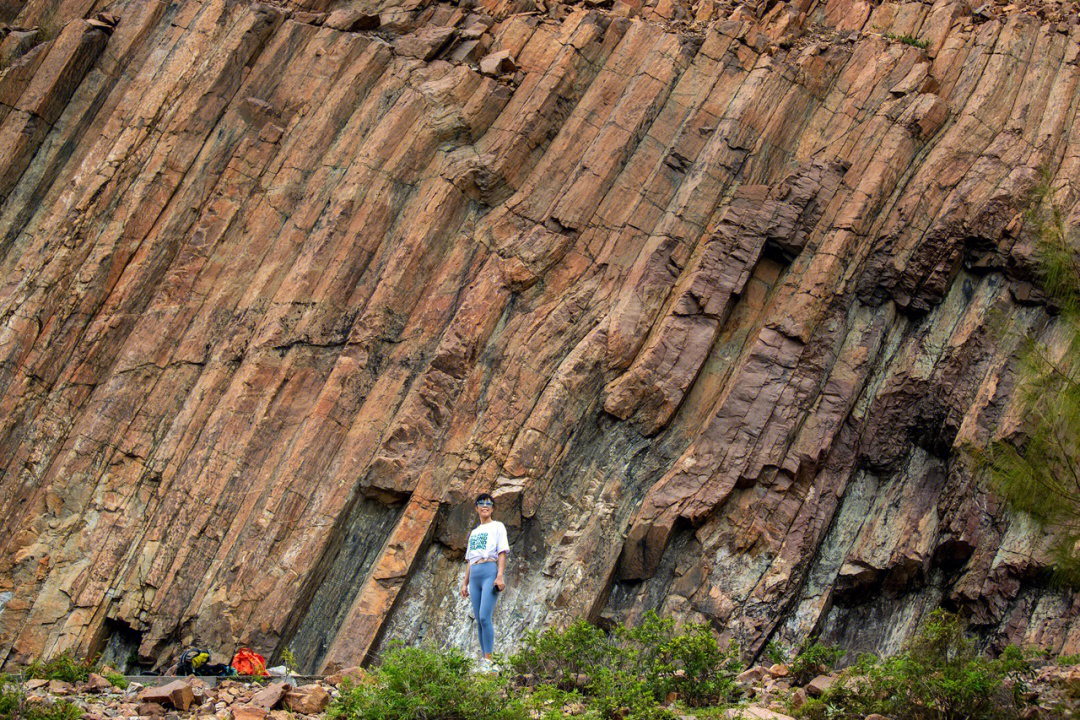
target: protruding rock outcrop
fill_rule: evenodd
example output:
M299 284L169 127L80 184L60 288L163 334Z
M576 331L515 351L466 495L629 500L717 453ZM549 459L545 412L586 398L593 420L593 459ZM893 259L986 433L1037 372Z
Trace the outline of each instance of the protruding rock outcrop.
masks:
M653 609L712 624L754 653L772 637L795 643L813 632L858 649L892 650L934 605L957 607L986 635L1080 652L1080 604L1043 582L1044 548L1033 529L999 509L960 449L1015 430L1013 344L991 328L1000 316L1054 345L1058 331L1031 278L1032 230L1023 215L1030 192L1047 173L1056 201L1075 221L1080 179L1080 25L1073 5L816 0L735 5L719 0L387 2L289 1L0 1L0 304L0 666L68 648L163 661L191 642L228 654L238 642L270 654L291 646L307 670L350 667L390 638L473 642L466 604L456 593L472 494L493 491L515 552L496 627L500 645L531 629L584 616L613 623Z

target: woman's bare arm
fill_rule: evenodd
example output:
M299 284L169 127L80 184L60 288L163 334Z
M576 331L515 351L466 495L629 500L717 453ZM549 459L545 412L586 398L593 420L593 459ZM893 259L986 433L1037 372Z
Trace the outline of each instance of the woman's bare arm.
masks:
M505 587L504 572L507 551L499 552L497 563L497 576L495 580L496 586L501 590Z

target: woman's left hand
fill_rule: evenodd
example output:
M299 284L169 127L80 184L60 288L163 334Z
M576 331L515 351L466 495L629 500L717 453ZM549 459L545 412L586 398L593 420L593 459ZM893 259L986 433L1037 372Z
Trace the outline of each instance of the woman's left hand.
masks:
M496 578L494 582L495 587L501 592L505 587L505 581L501 573Z

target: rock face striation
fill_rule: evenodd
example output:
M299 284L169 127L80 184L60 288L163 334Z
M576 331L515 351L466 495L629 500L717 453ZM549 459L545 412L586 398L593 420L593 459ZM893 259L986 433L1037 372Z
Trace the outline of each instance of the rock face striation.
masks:
M893 651L934 606L957 608L988 641L1036 642L1061 652L1080 652L1080 601L1045 581L1046 539L988 495L963 448L1022 428L1014 401L1018 334L1061 347L1060 332L1032 277L1035 230L1024 214L1034 188L1046 182L1071 223L1080 222L1080 26L1073 3L973 7L963 0L792 0L731 5L724 0L459 0L300 0L281 4L226 0L0 0L0 77L0 667L68 649L165 662L190 643L228 655L240 643L274 657L291 647L305 673L351 666L394 639L474 646L474 626L458 589L474 493L491 491L513 542L507 585L496 614L496 646L510 648L524 632L585 617L604 623L632 621L648 609L710 624L755 655L772 639L791 645L814 633L855 650Z

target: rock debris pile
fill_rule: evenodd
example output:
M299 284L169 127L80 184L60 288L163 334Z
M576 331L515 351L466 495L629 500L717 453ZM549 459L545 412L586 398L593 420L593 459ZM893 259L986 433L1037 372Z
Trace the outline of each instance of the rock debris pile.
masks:
M208 720L296 720L306 716L322 716L332 698L341 694L337 687L344 676L340 675L295 686L283 681L261 682L224 679L216 684L197 677L174 679L163 684L144 686L138 682L131 682L126 689L114 688L103 676L92 674L89 682L75 685L61 681L27 680L24 684L28 702L49 703L59 701L71 702L83 711L82 720L103 720L107 718L150 718ZM353 682L362 682L366 674L356 667L348 671Z
M491 491L514 548L496 620L496 647L509 648L527 631L587 617L603 625L637 620L648 610L717 627L755 656L772 640L794 648L813 633L853 651L894 652L935 606L957 609L988 643L1036 643L1059 653L1080 652L1080 599L1050 584L1045 540L987 493L964 448L1019 432L1015 401L1017 337L1034 337L1061 351L1061 333L1032 272L1037 230L1024 212L1041 185L1069 223L1080 219L1080 23L1074 2L938 0L583 0L372 0L0 1L0 494L0 669L66 650L169 666L177 648L251 646L271 657L289 647L306 674L353 666L394 639L473 646L474 628L457 590L475 493Z

